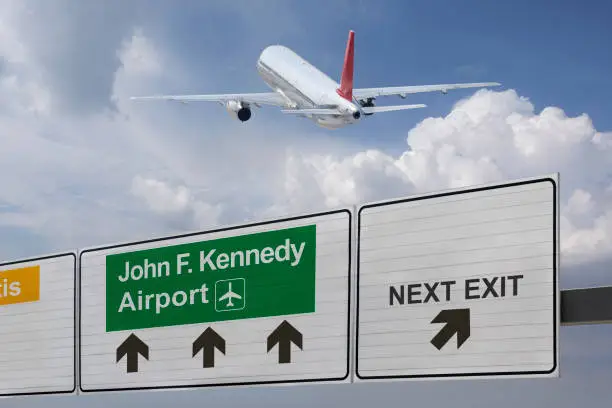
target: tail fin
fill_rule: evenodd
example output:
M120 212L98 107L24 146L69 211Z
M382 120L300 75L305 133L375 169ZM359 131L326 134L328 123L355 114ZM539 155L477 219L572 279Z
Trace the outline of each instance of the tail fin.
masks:
M340 87L337 89L337 93L342 97L352 102L353 84L354 53L354 31L350 29L345 52L343 68L342 70Z

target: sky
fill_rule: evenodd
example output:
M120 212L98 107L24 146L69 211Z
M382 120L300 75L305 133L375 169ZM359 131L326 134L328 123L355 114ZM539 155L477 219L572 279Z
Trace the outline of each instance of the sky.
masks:
M367 0L226 2L218 1L146 2L142 0L100 2L0 0L0 260L10 260L67 250L161 236L326 209L368 201L559 172L561 183L561 287L570 288L612 284L612 127L610 95L612 91L612 49L608 45L612 5L596 1L586 6L577 1L458 2L437 0L372 2ZM215 407L256 406L334 406L369 407L377 403L512 407L518 403L565 407L608 402L612 373L611 328L607 326L562 327L560 379L544 380L451 381L340 386L260 388L0 400L0 407L126 407L138 404L151 408L212 403ZM239 123L217 104L134 103L126 98L139 94L260 92L268 90L255 71L256 59L265 46L278 43L287 45L338 81L348 30L355 30L355 87L363 87L462 82L499 81L499 88L410 96L405 103L427 103L426 109L375 115L357 125L332 131L269 108L256 110L248 123ZM393 104L400 100L391 98L381 104Z

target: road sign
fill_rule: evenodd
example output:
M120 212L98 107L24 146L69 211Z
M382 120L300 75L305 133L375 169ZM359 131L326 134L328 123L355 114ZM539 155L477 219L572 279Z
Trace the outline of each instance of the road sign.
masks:
M558 284L558 198L557 175L550 177L520 180L512 182L363 205L358 212L356 381L456 377L558 376L559 289Z
M349 381L350 270L351 214L347 209L330 212L259 223L176 237L90 249L81 252L81 314L80 318L81 388L83 392L327 381Z
M0 325L3 329L0 333L0 396L73 393L76 388L75 340L76 336L75 328L76 320L75 306L76 286L76 254L67 253L0 264Z

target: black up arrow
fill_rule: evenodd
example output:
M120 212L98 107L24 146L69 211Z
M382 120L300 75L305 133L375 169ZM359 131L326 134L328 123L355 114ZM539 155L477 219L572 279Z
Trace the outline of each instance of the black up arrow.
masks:
M138 372L138 354L142 355L145 359L149 360L149 347L140 339L135 334L131 334L116 350L116 362L118 363L123 357L127 355L127 372L129 373Z
M192 353L192 357L195 357L198 352L202 349L203 359L203 367L205 368L214 367L215 363L215 348L219 350L221 353L225 354L225 340L217 333L213 329L209 327L193 342Z
M302 349L302 340L303 342L302 334L290 324L286 321L283 321L267 338L267 351L269 352L274 346L278 344L279 355L278 362L281 364L291 362L291 342Z
M447 323L430 342L439 350L449 341L454 334L457 334L457 348L460 348L465 341L470 337L470 309L451 309L447 310L442 310L430 323Z

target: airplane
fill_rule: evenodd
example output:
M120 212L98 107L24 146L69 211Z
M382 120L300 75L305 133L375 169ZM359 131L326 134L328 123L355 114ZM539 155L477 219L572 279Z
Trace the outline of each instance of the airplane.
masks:
M242 297L238 294L232 291L232 283L228 281L228 292L226 293L217 300L221 302L224 300L229 299L227 305L226 303L226 307L233 307L234 305L232 301L233 298L238 299L242 299Z
M178 101L183 103L207 101L220 103L235 118L244 123L252 118L252 107L260 108L264 105L275 106L281 109L282 113L308 118L323 128L336 129L356 123L365 117L378 113L410 109L425 108L426 104L415 104L388 106L375 106L374 100L378 97L395 95L404 99L410 94L429 92L439 92L446 94L450 89L478 88L502 85L497 82L422 85L364 88L354 88L354 42L355 32L350 29L346 46L343 66L339 84L286 46L280 45L270 45L262 51L257 61L256 68L260 77L273 92L221 94L132 96L131 100L163 100Z

